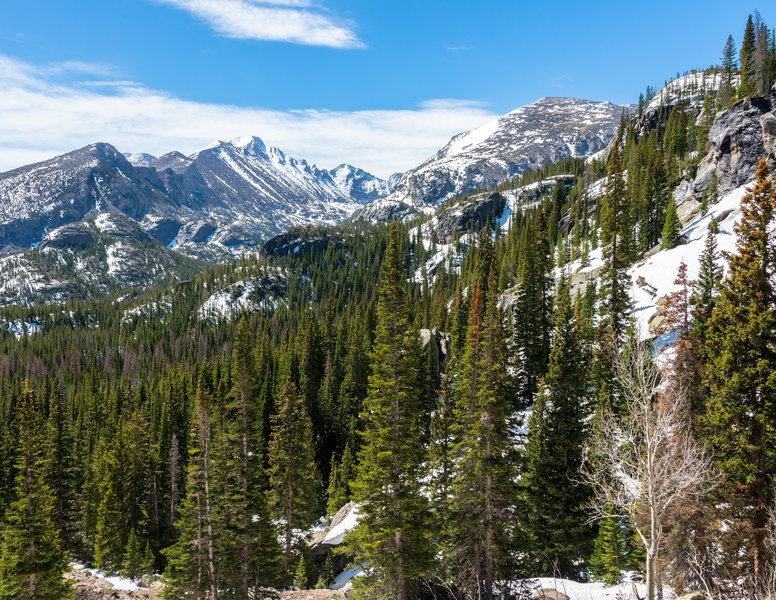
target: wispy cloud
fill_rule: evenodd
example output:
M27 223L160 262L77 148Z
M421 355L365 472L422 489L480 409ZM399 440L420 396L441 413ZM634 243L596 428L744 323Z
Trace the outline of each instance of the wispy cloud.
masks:
M158 3L170 5L186 11L203 20L216 31L228 37L287 42L299 44L340 48L357 48L365 46L348 24L336 22L318 9L314 9L309 1L305 0L153 0Z
M110 142L123 152L146 152L158 155L175 149L190 154L218 139L230 139L243 135L255 135L295 156L330 168L347 161L383 177L416 166L446 143L452 135L478 126L496 116L479 103L453 99L428 100L413 109L344 111L312 109L284 111L201 103L181 99L167 93L142 86L103 86L101 80L93 82L62 83L47 76L48 67L29 64L0 54L0 172L99 141Z
M142 87L142 84L140 83L128 80L119 80L115 81L109 80L104 81L83 81L77 82L81 85L88 87Z
M564 74L560 74L548 81L548 86L558 89L564 89L568 87L572 82L573 84L573 79L569 76Z
M472 49L472 47L471 46L463 45L448 45L444 48L449 51L468 51Z

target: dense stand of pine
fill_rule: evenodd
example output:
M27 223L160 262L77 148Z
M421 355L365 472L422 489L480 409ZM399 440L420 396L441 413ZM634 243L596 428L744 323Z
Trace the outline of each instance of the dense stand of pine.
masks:
M604 412L617 414L625 409L614 364L632 333L627 267L646 250L676 245L680 226L670 190L698 163L715 113L739 97L766 92L776 78L774 35L756 14L748 23L738 60L732 38L724 45L722 90L692 90L704 99L697 108L681 101L660 105L657 122L645 129L624 116L607 164L570 160L519 177L515 186L559 174L572 174L575 185L558 184L539 204L515 213L507 234L492 220L479 234L455 241L461 264L443 263L419 284L413 276L435 251L436 240L424 245L417 223L348 226L327 233L328 244L264 262L250 259L213 270L173 289L147 293L146 311L128 315L108 301L50 308L43 333L30 338L0 337L0 598L65 598L72 594L61 578L68 556L129 577L154 570L165 572L164 598L258 598L270 587L329 583L332 561L314 561L296 535L353 499L362 518L340 552L366 570L352 592L362 598L505 598L509 581L544 575L617 581L625 569L641 570L645 554L624 514L589 523L590 488L581 476L584 451ZM696 283L681 274L668 307L668 324L678 332L673 368L664 374L688 390L687 431L714 452L723 481L699 505L674 507L658 562L661 574L676 586L728 592L725 581L754 591L768 579L773 559L768 541L776 466L776 281L776 250L772 236L776 198L763 162L756 185L744 201L736 251L724 278L712 227ZM213 322L197 318L196 308L212 289L277 268L288 274L287 298L272 310ZM451 351L444 374L417 333L434 327L451 334ZM566 266L574 260L585 266L598 247L604 260L599 284L572 285ZM587 186L605 176L605 196L591 203ZM36 319L40 310L7 309L7 318ZM511 287L515 301L506 313L498 298ZM638 103L641 115L655 90Z

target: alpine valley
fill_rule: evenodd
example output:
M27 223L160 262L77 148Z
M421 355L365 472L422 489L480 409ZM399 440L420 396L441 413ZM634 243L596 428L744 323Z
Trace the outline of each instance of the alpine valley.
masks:
M183 599L614 600L773 600L776 592L776 182L776 37L756 13L747 20L740 53L728 37L720 65L679 74L659 90L648 87L633 105L548 96L459 135L415 168L383 180L347 163L327 171L251 137L213 144L193 154L126 154L102 142L0 176L0 598L144 598Z

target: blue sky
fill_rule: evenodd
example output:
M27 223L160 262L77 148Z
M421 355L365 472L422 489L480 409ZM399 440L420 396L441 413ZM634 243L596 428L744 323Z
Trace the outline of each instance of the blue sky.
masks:
M728 33L739 42L749 8L727 1L625 3L617 2L526 2L514 0L461 1L339 0L36 0L32 2L5 2L0 30L0 171L97 141L109 141L123 151L161 153L174 149L190 153L212 141L252 133L292 154L329 168L348 161L383 176L410 168L438 149L453 135L544 96L570 96L621 103L633 102L647 85L659 86L676 72L717 62ZM776 8L760 6L765 23L776 26Z

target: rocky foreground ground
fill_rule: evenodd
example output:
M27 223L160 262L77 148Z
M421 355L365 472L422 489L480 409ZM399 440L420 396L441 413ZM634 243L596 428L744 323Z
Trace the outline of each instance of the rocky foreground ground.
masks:
M107 580L95 576L88 571L80 569L74 569L65 576L72 579L76 594L76 600L136 600L140 599L157 600L161 589L161 584L157 582L148 587L130 591L118 590Z
M65 576L72 580L76 593L76 600L158 600L162 585L158 582L149 583L149 587L132 590L118 590L107 580L96 576L84 569L74 569ZM345 600L346 596L342 591L328 590L298 590L278 593L280 600Z

